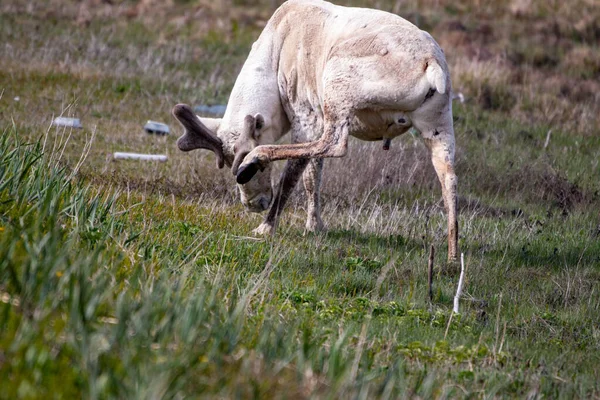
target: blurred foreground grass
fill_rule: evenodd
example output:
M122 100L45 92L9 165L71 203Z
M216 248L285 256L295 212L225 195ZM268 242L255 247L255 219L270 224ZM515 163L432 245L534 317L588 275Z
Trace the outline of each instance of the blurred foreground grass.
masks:
M194 1L144 8L149 2L51 2L40 4L7 1L0 6L0 229L0 391L1 398L320 397L517 397L598 398L600 253L598 97L597 20L593 2L559 15L562 5L538 2L483 6L476 2L371 3L380 8L397 11L433 32L448 53L456 89L465 93L466 104L455 103L461 218L461 247L467 262L467 279L460 314L450 318L458 275L455 269L436 264L433 305L428 303L426 263L429 245L435 244L438 260L444 260L445 217L440 207L438 184L418 135L405 135L383 155L379 145L352 143L348 158L326 161L324 217L330 232L317 235L303 235L303 201L300 192L285 213L277 237L267 240L247 237L261 219L242 210L229 171L215 171L213 155L177 153L173 136L158 139L140 131L146 119L164 120L176 128L168 113L173 103L223 103L252 41L270 12L271 2L231 2L230 9ZM169 154L167 164L113 163L107 154L126 150ZM51 116L61 114L83 118L84 130L50 127ZM544 41L557 37L554 48Z

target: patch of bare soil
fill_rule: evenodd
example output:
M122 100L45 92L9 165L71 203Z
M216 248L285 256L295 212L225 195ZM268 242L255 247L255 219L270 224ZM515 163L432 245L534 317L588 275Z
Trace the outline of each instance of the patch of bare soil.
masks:
M491 191L497 191L506 194L515 192L515 196L523 196L532 202L539 201L547 204L552 208L556 208L564 215L568 215L576 206L581 205L588 204L593 200L593 196L588 193L577 184L568 180L563 174L555 170L550 165L538 165L526 166L515 171L509 172L501 181L497 179L483 183L482 187Z

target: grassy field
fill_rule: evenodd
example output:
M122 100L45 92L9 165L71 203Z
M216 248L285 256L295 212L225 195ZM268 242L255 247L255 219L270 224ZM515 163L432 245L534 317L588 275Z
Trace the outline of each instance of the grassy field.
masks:
M535 0L485 3L478 0L346 1L396 12L433 34L444 48L451 67L454 88L466 101L454 103L460 202L460 251L465 254L466 276L460 314L451 313L460 269L446 264L445 225L440 189L420 136L413 132L395 140L387 153L377 144L352 141L347 158L326 161L323 186L325 233L305 234L303 192L297 190L273 239L250 235L263 216L247 213L239 202L231 172L216 170L212 153L180 154L174 144L181 130L169 113L173 104L224 104L248 50L279 1L52 1L44 2L6 0L0 8L0 398L475 398L600 398L600 47L600 5L588 0L565 2ZM115 162L110 156L115 150L168 154L167 163ZM141 128L148 119L167 122L175 134L165 137L148 136ZM50 126L55 115L81 117L83 130ZM436 247L432 302L428 299L427 262L430 246Z

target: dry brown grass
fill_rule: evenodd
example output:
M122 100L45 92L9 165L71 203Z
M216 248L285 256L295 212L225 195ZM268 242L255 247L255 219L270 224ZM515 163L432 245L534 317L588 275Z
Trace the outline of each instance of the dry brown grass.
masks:
M589 0L568 2L533 0L516 0L504 2L425 0L408 2L355 0L337 2L350 5L369 6L399 13L431 32L445 49L450 63L455 89L485 109L507 112L524 123L543 123L565 131L594 136L600 124L600 3ZM219 40L230 41L241 28L258 33L280 0L229 0L216 2L203 0L173 1L142 0L138 1L116 1L86 0L81 2L53 0L45 3L10 1L1 7L4 12L29 13L76 22L83 29L95 20L108 21L112 24L126 24L132 21L151 27L159 23L161 32L155 45L162 46L159 55L165 59L153 66L149 60L132 70L131 61L149 57L155 59L156 54L134 54L122 60L104 57L111 70L155 76L166 75L160 67L166 63L177 63L192 52L198 60L211 56L178 39L181 32L186 31L187 41L199 40L211 35L218 35ZM103 52L102 43L88 43L84 51L91 53ZM193 78L175 73L172 80L193 85Z
M31 127L48 124L50 116L71 104L76 104L78 116L87 118L88 125L103 132L101 148L111 151L148 151L166 153L171 157L167 167L144 166L142 171L133 171L137 166L107 162L105 153L94 149L84 173L94 176L96 171L103 171L95 179L188 198L221 198L234 203L236 194L228 171L214 171L212 157L203 152L192 155L178 154L174 149L174 137L156 141L141 134L140 127L149 118L165 120L177 129L168 112L172 105L181 101L193 103L225 101L232 82L247 53L246 43L256 36L272 11L280 2L267 0L210 2L203 0L177 1L76 1L53 0L44 3L9 0L0 6L3 13L13 15L33 15L37 18L24 18L22 28L29 31L17 45L7 44L0 51L0 64L22 88L36 93L37 98L31 105L45 111L17 123ZM451 66L455 91L461 91L467 99L465 107L508 116L526 126L535 124L561 131L590 136L597 135L600 124L600 58L598 50L598 23L600 12L595 2L579 0L572 6L538 0L505 2L423 0L413 2L358 0L338 3L374 7L397 12L430 31L444 47ZM408 201L425 194L436 203L439 194L437 181L426 152L420 142L407 135L393 142L390 152L384 152L379 144L352 143L349 156L342 160L328 160L324 181L324 197L353 205L372 192L395 201ZM495 182L488 190L525 191L553 203L552 196L535 185L511 185L512 178L498 176L497 167L484 167L485 159L466 158L459 140L457 157L461 173L474 174L484 182ZM38 20L54 21L57 30L66 29L50 37L35 34ZM546 176L556 176L539 167L534 173L523 173L542 186ZM234 54L213 44L232 43L240 49ZM113 97L105 98L95 95L106 92L106 85L112 86ZM139 43L134 46L121 44L132 34ZM84 81L77 87L64 86L64 80ZM0 113L8 116L18 108L11 104ZM457 135L472 134L463 132L464 125L457 124ZM483 131L476 134L492 138L496 133ZM467 182L461 188L485 187ZM567 201L567 209L577 202Z

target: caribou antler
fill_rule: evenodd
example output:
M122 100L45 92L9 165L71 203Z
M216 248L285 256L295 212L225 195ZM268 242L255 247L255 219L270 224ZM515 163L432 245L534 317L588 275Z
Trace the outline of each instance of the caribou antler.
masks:
M200 148L206 149L214 152L217 158L217 164L218 168L222 168L224 164L223 142L212 132L204 125L189 106L185 104L177 104L172 111L173 116L181 123L185 130L184 135L177 140L177 144L180 150L185 152Z

